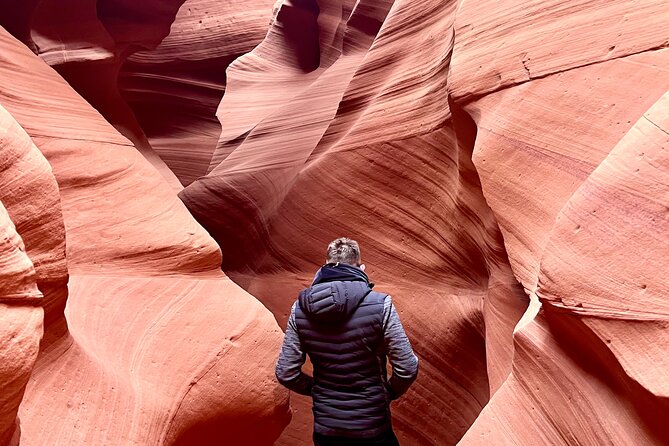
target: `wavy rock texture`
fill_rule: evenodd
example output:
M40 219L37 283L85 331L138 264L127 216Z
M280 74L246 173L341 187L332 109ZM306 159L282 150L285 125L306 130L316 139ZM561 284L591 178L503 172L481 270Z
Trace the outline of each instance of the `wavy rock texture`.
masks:
M0 102L12 115L0 113L3 141L2 200L8 211L7 277L35 294L30 264L45 307L46 335L19 413L23 444L196 443L223 436L229 444L270 444L288 421L285 392L274 383L272 371L281 335L270 314L246 292L258 297L283 327L297 289L308 284L328 241L344 234L358 239L377 289L391 293L421 361L420 377L407 396L394 404L394 425L403 444L669 444L666 422L669 333L667 263L669 252L669 140L669 24L669 1L528 1L290 0L253 2L85 0L32 0L5 7L0 24L56 69L97 111L85 103L62 79L6 33L0 32ZM24 337L10 348L26 353L6 375L14 379L0 423L5 441L17 441L16 410L41 331L39 307L3 303L2 309ZM312 422L308 398L292 396L293 420L276 445L310 444ZM62 314L66 299L65 232L70 283L66 325ZM174 196L174 191L221 247L224 255ZM218 271L220 262L245 292ZM28 257L19 252L22 237Z
M20 430L16 415L37 356L39 344L42 335L43 309L39 306L42 296L35 282L35 271L31 261L25 253L25 247L12 222L4 206L0 203L0 284L2 291L0 295L0 349L0 378L2 383L2 393L0 397L0 444L18 444Z
M528 303L508 267L495 220L484 200L470 159L471 135L456 136L448 106L445 79L453 37L451 30L456 2L292 2L281 3L265 40L252 52L235 61L229 68L226 92L217 113L223 129L207 176L186 187L180 196L199 221L215 236L223 248L225 266L232 277L260 299L277 315L282 325L296 293L322 261L324 245L339 234L350 234L362 243L370 273L383 291L392 294L422 362L420 377L410 394L395 408L395 427L406 444L455 444L510 371L512 329ZM308 400L293 396L294 421L277 444L308 444L311 430ZM414 34L420 37L414 41L398 37Z
M263 39L267 30L274 0L260 0L252 2L197 0L186 0L180 8L171 26L169 35L153 50L136 52L121 67L119 86L123 97L131 107L152 147L185 185L206 174L207 168L221 131L221 126L214 114L226 89L226 69L231 62L250 50Z
M92 0L30 0L19 2L1 0L0 5L5 9L0 19L0 24L34 51L39 54L50 64L54 65L87 61L97 61L113 58L114 43L98 19L96 1Z
M253 4L228 1L176 0L168 2L146 2L70 0L66 9L60 1L41 0L22 5L21 18L17 12L6 20L16 35L52 66L111 123L123 134L128 137L177 190L205 173L221 129L214 115L225 88L225 71L228 64L261 41L267 30L273 2L266 0ZM27 32L18 29L17 22L23 22Z
M21 444L194 444L211 438L236 444L271 444L288 421L287 393L274 382L273 364L281 339L279 327L262 305L230 281L220 270L220 249L190 215L157 171L55 72L5 31L0 29L0 103L27 132L22 132L7 113L2 115L3 129L9 128L9 147L3 138L3 151L24 163L19 176L3 176L2 192L16 190L9 198L30 193L33 183L42 182L30 197L40 204L57 204L47 209L19 202L17 215L3 195L3 200L35 266L37 283L41 291L40 270L46 278L66 274L62 235L66 235L70 289L65 318L55 319L49 326L19 412L21 423ZM30 340L39 339L39 323L33 319L23 321L24 330L34 325ZM2 417L3 427L15 421L11 411ZM16 324L30 315L18 313L12 317ZM52 233L42 232L47 225L56 225ZM241 359L254 357L253 368ZM30 137L49 163L37 152ZM16 380L26 378L25 368ZM261 423L264 430L251 429Z
M666 359L667 325L666 296L669 290L664 275L668 250L666 234L667 174L666 93L669 89L669 66L667 2L543 2L520 6L511 2L489 2L464 2L456 17L456 40L449 81L452 97L475 120L478 131L472 159L480 175L484 194L499 222L513 271L532 299L531 308L516 331L512 375L502 386L463 439L461 444L666 444L669 438L666 426L667 396L663 378L669 369Z
M43 323L52 324L62 319L67 297L67 268L65 260L65 237L57 185L48 163L13 117L0 104L0 206L0 253L0 380L2 384L0 418L0 444L18 444L20 429L15 418L37 355L38 349L43 332ZM2 67L0 72L3 76L7 76Z
M62 318L67 298L67 287L68 273L65 255L65 233L57 184L48 162L35 146L26 132L5 108L0 105L0 130L1 134L0 173L0 183L2 187L0 197L25 245L25 249L35 269L34 280L44 297L42 304L45 312L45 320L47 324ZM2 64L0 74L6 79L12 70ZM9 108L10 104L3 102Z
M497 215L514 270L527 290L532 291L536 285L540 261L557 215L569 198L650 105L669 88L669 77L661 66L669 64L669 49L631 56L556 74L491 94L464 107L477 121L478 133L474 161L482 178L484 194ZM512 211L522 205L525 210L521 214ZM643 93L638 91L639 84L646 86ZM572 114L564 114L564 108L572 110ZM513 106L521 100L523 107ZM541 188L531 187L541 183Z
M145 48L155 48L170 33L170 27L174 20L176 15L184 0L148 0L141 2L129 0L98 0L97 5L97 14L116 43L123 46L137 46Z
M651 369L633 365L659 322L638 326L641 334L624 336L626 325L616 326L615 336L631 339L614 353L621 367L633 370L654 385L634 393L635 373L623 383L634 388L628 394L616 394L609 358L593 365L582 358L607 356L609 350L595 342L576 348L573 340L603 338L610 328L584 330L568 311L547 315L540 307L542 264L555 255L547 246L561 209L648 107L669 88L666 68L666 15L659 13L666 4L541 2L528 5L461 2L455 15L455 4L392 4L283 2L266 39L254 51L234 62L229 69L227 90L217 113L223 129L207 175L181 192L182 199L224 248L224 265L236 279L264 301L283 322L295 281L307 282L308 273L319 259L310 249L343 232L358 238L370 249L368 263L384 266L371 272L394 295L425 366L415 392L429 389L433 395L410 409L427 415L422 421L408 413L412 395L398 405L396 423L402 438L414 443L453 444L478 411L458 390L458 384L484 405L488 395L501 388L504 396L519 378L544 408L543 414L526 413L533 405L522 399L524 410L495 396L471 432L493 431L483 442L501 440L504 431L493 409L514 414L517 443L605 441L617 434L655 441L664 437L643 407L663 409L657 380L665 366L653 356L641 362ZM495 230L498 220L514 273L534 302L515 340L516 359L507 340L523 308L502 251L497 257L495 243L453 231L448 225ZM482 313L464 313L456 300L439 294L458 278L474 276L483 267L487 290ZM582 404L557 405L564 376L586 376L589 372L598 377L577 388ZM488 363L461 361L456 371L435 358L448 358L459 342ZM434 182L450 192L456 212L448 213L448 198L435 192L440 208L415 198L430 195L419 185ZM485 346L461 331L452 339L447 333L465 322L485 321ZM597 421L611 415L593 408L610 406L617 399L628 422L599 429ZM298 416L282 440L287 444L307 441L309 418ZM481 178L482 190L497 219L491 217L482 199L466 195L463 190L480 187L467 158L471 155ZM556 369L542 374L521 355L532 347L542 352L539 359ZM575 306L587 279L587 275L557 294ZM444 307L423 313L422 295L441 296ZM548 426L562 417L572 423L592 419L585 429ZM651 271L663 270L664 245L655 245L660 256L648 262ZM471 243L484 253L479 257L459 253L458 247ZM529 416L546 426L533 431L521 424ZM572 278L571 269L554 266L555 277ZM423 273L435 281L421 289ZM470 380L464 384L457 377L465 369ZM439 249L441 239L453 245L444 251ZM609 250L594 257L609 262ZM564 253L553 261L570 265ZM507 381L510 362L514 362L514 375ZM413 216L426 226L407 224ZM411 159L418 153L425 157L421 164ZM454 19L456 40L448 33ZM450 170L443 154L452 156ZM473 433L465 441L481 441ZM441 426L434 433L425 424ZM250 229L239 232L239 221ZM488 393L480 390L487 378ZM614 232L624 228L613 221ZM292 281L282 270L296 275Z
M543 303L540 314L517 334L513 375L493 398L463 440L462 444L528 444L533 443L562 444L576 441L592 444L665 444L669 439L666 417L669 409L666 379L669 317L666 297L669 286L665 275L652 273L665 264L669 245L669 157L669 93L663 96L632 128L572 196L558 216L543 257L537 293Z
M636 2L598 0L592 1L573 0L566 2L555 0L537 0L526 3L519 3L513 0L494 1L475 1L464 0L457 14L456 33L458 37L454 49L452 70L449 74L450 92L457 101L468 102L472 99L500 89L552 74L669 46L669 36L666 31L668 2L647 0Z
M96 4L98 24L112 42L113 57L103 61L89 60L76 64L53 65L59 73L121 133L133 142L135 146L165 178L174 190L180 190L182 186L175 174L156 153L139 123L136 115L124 98L119 83L119 77L122 69L128 58L137 51L156 48L167 35L178 11L184 0L131 2L126 0L97 0ZM72 46L73 41L62 39L61 44L66 48Z
M0 16L0 23L56 70L79 93L124 135L130 139L141 152L176 190L183 188L174 174L153 150L131 109L121 96L118 84L119 72L127 57L138 50L156 47L169 32L170 24L183 0L164 3L143 3L145 10L138 14L137 7L114 1L72 0L65 2L57 0L34 0L17 5L11 4L12 14Z

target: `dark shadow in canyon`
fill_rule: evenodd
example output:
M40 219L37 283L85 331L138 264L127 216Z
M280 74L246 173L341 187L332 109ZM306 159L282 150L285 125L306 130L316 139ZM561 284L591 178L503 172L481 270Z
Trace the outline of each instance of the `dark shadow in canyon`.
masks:
M280 23L289 49L296 59L297 65L303 72L307 73L315 70L320 66L321 58L320 53L319 30L318 18L320 10L316 0L286 0L281 6L276 18L277 23Z

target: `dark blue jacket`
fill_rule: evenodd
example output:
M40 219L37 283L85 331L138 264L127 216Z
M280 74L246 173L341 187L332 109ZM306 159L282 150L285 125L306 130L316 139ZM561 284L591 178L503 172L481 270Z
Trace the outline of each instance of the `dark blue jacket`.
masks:
M389 296L372 291L372 285L363 271L353 266L338 264L325 266L319 270L311 287L302 291L292 312L277 369L277 379L291 389L313 397L314 431L324 435L353 437L360 438L378 436L391 428L390 401L404 392L417 376L417 359L413 353ZM313 379L300 371L307 353L315 369ZM393 378L389 384L386 374L386 353L391 355Z

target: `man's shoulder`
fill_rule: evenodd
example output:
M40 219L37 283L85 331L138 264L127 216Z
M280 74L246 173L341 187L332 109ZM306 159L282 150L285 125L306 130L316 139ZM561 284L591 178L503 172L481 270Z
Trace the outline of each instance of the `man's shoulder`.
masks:
M381 291L373 290L372 289L369 293L370 296L373 296L385 298L386 296L390 296L388 294Z
M370 291L369 296L377 298L381 300L388 301L392 299L390 294L381 291L377 291L374 290Z
M390 306L391 302L392 302L391 297L389 294L383 292L377 291L372 290L364 299L369 303L371 303L383 305L384 308Z

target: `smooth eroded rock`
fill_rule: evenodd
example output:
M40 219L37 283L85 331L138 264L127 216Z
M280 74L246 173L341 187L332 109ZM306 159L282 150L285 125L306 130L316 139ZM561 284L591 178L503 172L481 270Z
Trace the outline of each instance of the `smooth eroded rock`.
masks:
M269 311L220 272L220 249L197 223L154 167L45 63L6 33L0 30L0 49L8 57L0 62L0 71L12 72L14 77L0 76L0 102L26 130L49 163L59 187L67 244L70 290L66 315L43 345L20 408L21 444L189 444L206 441L244 441L248 444L271 444L289 420L287 393L273 378L274 359L281 342L281 333ZM35 212L36 221L49 222L47 213ZM41 239L51 241L57 234L41 234ZM266 428L248 433L258 423Z
M42 295L35 282L35 272L32 263L26 254L23 242L16 232L15 227L2 203L0 201L0 290L0 355L0 444L17 445L20 437L19 421L16 417L28 380L36 359L43 330L43 310L40 306Z
M322 263L327 242L344 234L360 241L364 260L378 289L391 294L422 363L418 381L407 396L394 405L395 425L401 440L409 444L455 444L511 370L512 330L528 303L509 268L497 225L481 194L477 175L471 163L472 123L454 123L450 116L445 79L454 36L450 31L457 5L453 2L330 2L311 2L282 2L265 40L250 53L235 61L228 70L227 89L217 113L223 129L208 174L186 187L179 197L223 247L223 264L230 276L270 307L282 326L298 291ZM295 419L278 444L309 444L312 422L307 400L297 397ZM453 129L464 126L460 137Z

